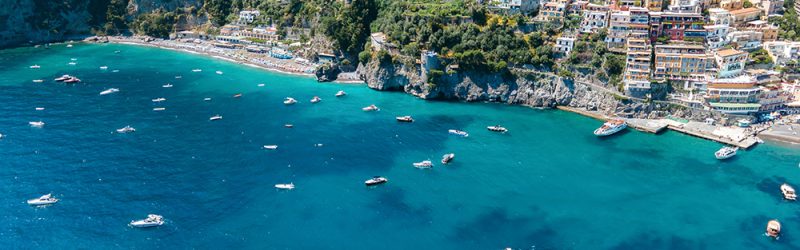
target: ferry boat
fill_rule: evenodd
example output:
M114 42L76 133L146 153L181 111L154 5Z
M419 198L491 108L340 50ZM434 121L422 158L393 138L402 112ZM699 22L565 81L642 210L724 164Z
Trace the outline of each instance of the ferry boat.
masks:
M121 90L115 88L111 88L106 90L105 90L99 93L99 95L106 95L118 92Z
M56 198L53 198L51 194L47 194L38 198L27 200L27 204L31 205L36 206L48 205L56 203L60 200Z
M32 82L37 83L41 83L44 81L41 79L34 79L36 80L32 80Z
M214 73L221 75L224 73L221 71L217 71Z
M787 183L783 183L780 188L783 195L785 199L794 201L797 197L797 195L793 187L787 184Z
M345 92L341 90L339 91L334 95L337 97L341 97L347 95L346 92Z
M152 111L163 111L167 108L161 107L157 107L152 109L154 110Z
M279 147L276 145L264 145L263 147L264 149L273 150L277 149Z
M165 98L161 97L163 98L158 98L152 99L152 102L162 102L166 100L166 98Z
M122 128L115 130L119 133L125 133L134 132L136 131L135 128L132 127L128 125Z
M459 130L451 129L447 131L449 132L447 133L451 134L464 137L468 137L470 135L467 132Z
M240 93L236 93L238 94L233 95L233 98L239 98L243 95Z
M295 99L290 97L286 97L283 103L287 105L291 105L297 103L297 101Z
M161 86L164 88L169 88L173 87L173 85L168 83L169 84L165 84Z
M321 101L323 99L319 98L321 97L315 96L309 101L312 103L317 103Z
M441 162L443 164L447 164L453 160L455 156L455 154L453 153L449 153L444 155L443 156Z
M379 111L379 108L373 104L374 105L372 105L362 108L362 110L367 112L372 111Z
M41 67L38 65L33 65L28 68L32 69L38 69Z
M781 225L778 220L773 219L769 221L767 226L766 229L766 235L777 239L780 235Z
M432 162L429 160L425 160L425 161L414 163L412 165L417 168L432 168L433 166Z
M208 119L211 121L221 120L222 118L222 116L220 115L216 115L211 117Z
M78 78L74 77L71 77L63 81L65 83L77 83L82 81Z
M199 69L192 69L192 72L200 72L203 70Z
M499 125L495 125L497 126L489 126L486 128L490 131L504 133L508 131L507 129Z
M295 185L293 183L290 183L286 184L276 184L275 187L279 189L290 190L295 188Z
M163 216L154 214L149 214L147 218L141 220L131 221L128 225L132 227L143 228L160 226L164 224L164 221Z
M724 160L732 157L735 156L738 150L738 147L732 147L726 146L715 152L715 155L716 159L720 160Z
M388 179L384 177L378 176L374 176L374 177L370 179L365 181L365 185L368 186L370 186L382 184L388 182Z
M409 122L409 123L414 121L412 117L410 116L398 116L400 117L396 117L396 120L400 122Z
M100 66L99 68L102 70L106 70L109 68L106 66Z
M627 123L623 120L619 119L613 119L606 122L599 128L594 131L595 136L606 136L611 135L620 131L626 128L627 127Z
M33 121L29 122L29 125L33 127L37 127L40 128L44 126L45 124L44 122L40 121Z

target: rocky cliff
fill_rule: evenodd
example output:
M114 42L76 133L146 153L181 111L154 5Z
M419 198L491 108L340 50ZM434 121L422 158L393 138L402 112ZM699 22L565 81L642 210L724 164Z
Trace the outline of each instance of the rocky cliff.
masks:
M702 120L708 117L721 118L720 114L707 111L687 108L679 105L631 100L599 87L566 79L550 74L531 71L515 70L508 74L470 72L470 71L447 74L438 78L435 84L427 82L418 69L386 62L382 63L373 60L366 64L360 64L357 71L371 89L402 91L426 99L453 99L471 102L497 102L535 107L552 108L556 106L566 106L601 112L608 115L616 115L633 118L657 118L669 115L695 120Z

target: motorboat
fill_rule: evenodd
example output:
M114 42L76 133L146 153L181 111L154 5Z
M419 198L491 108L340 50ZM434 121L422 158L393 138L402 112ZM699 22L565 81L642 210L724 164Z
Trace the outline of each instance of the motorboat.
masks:
M115 130L119 133L125 133L134 132L136 131L135 128L132 127L128 125L122 128Z
M199 69L192 69L192 72L200 72L203 70Z
M209 97L205 98L204 97L204 101L210 101L213 99L211 98L207 98Z
M67 48L71 48L74 46L71 44L67 44L66 48L67 46Z
M76 62L72 61L74 62L69 62L68 65L76 65Z
M100 91L100 95L106 95L118 92L121 90L115 88L111 88L106 90L105 90L101 92Z
M163 111L167 108L161 107L157 107L152 109L154 110L152 111Z
M117 54L121 52L120 50L115 50L114 53Z
M453 129L451 129L447 131L450 134L464 137L468 137L470 135L465 131L457 130Z
M443 156L441 162L443 164L447 164L453 160L455 156L455 154L453 153L449 153L444 155Z
M372 105L362 108L363 111L368 111L366 112L373 111L378 111L380 110L377 106L373 104L374 105Z
M347 95L347 93L341 90L339 91L334 95L337 97L341 97Z
M368 186L370 186L382 184L388 182L388 179L384 177L378 176L374 176L374 177L365 181L365 185Z
M65 83L77 83L82 81L78 78L74 77L71 77L63 81Z
M44 122L40 121L33 121L29 122L29 125L33 127L37 127L40 128L44 126L45 124Z
M161 86L164 88L169 88L173 87L173 85L168 83L169 84L165 84Z
M293 183L289 183L287 184L275 184L275 187L279 189L281 189L290 190L295 188L295 185Z
M623 120L619 119L613 119L604 123L601 127L596 129L593 133L597 136L606 136L611 135L620 131L626 128L627 127L627 123Z
M38 69L41 67L38 65L32 65L28 67L31 69Z
M309 101L312 103L317 103L321 101L322 99L317 96L315 96Z
M27 200L27 204L31 205L36 206L48 205L56 203L60 200L56 198L53 198L51 194L47 194L38 198Z
M208 119L211 121L221 120L222 118L222 116L220 115L216 115L211 117Z
M297 101L295 99L290 97L286 97L283 103L287 105L289 105L297 103Z
M276 145L264 145L263 147L264 149L273 150L277 149L279 147Z
M224 73L221 71L217 71L214 73L221 75Z
M781 224L776 220L774 219L769 221L767 226L766 229L766 235L777 239L779 237L781 228Z
M239 98L243 95L240 93L236 93L238 94L233 95L233 98Z
M99 68L102 70L107 70L108 68L108 66L100 66Z
M289 128L293 128L293 124L285 124L284 127Z
M263 84L258 84L257 87L263 87L266 85L262 83Z
M732 147L726 146L715 152L715 157L719 160L724 160L732 157L735 156L738 150L738 147Z
M43 107L36 107L35 110L38 111L42 111L46 109Z
M164 221L163 216L154 214L149 214L147 218L140 220L131 221L128 225L132 227L143 228L160 226L164 224Z
M432 168L433 166L432 162L430 160L420 161L422 162L413 163L412 165L417 168Z
M77 58L70 58L70 61L77 61Z
M506 128L499 125L494 125L496 126L489 126L486 128L490 131L504 133L508 131Z
M45 80L39 79L34 79L36 80L32 80L32 82L37 83L41 83Z
M797 195L793 187L785 183L783 184L782 184L780 188L783 195L785 199L794 201L797 197Z
M66 74L59 77L54 79L54 80L59 82L67 80L73 77L69 75L66 75Z
M173 78L177 79L182 79L182 76L180 75L178 75Z
M158 98L152 99L152 102L161 102L166 101L166 98L160 97L162 98Z
M409 123L414 121L412 117L410 116L400 116L395 119L399 122L409 122Z
M118 71L120 70L116 69L111 71L114 73L120 72Z

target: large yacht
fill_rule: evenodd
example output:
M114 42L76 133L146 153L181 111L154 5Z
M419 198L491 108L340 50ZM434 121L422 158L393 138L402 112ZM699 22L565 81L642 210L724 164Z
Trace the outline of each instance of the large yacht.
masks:
M724 160L732 157L735 156L738 150L738 147L732 147L726 146L715 152L715 157L719 160Z
M164 221L163 216L154 214L149 214L147 218L140 220L132 221L128 224L132 227L146 228L147 227L154 227L159 226L164 224Z
M208 119L211 121L221 120L222 118L222 116L220 115L216 115L211 117Z
M506 128L499 125L494 125L496 126L489 126L486 128L490 131L504 133L508 131Z
M410 116L400 116L395 119L399 122L409 122L409 123L414 121L412 117Z
M73 77L71 76L66 74L59 77L54 79L54 80L59 82L67 80Z
M613 119L606 122L599 128L594 131L595 136L606 136L611 135L620 131L626 128L627 127L627 123L623 120L619 119Z
M31 121L30 123L29 121L29 125L33 127L37 127L40 128L44 126L46 124L42 121Z

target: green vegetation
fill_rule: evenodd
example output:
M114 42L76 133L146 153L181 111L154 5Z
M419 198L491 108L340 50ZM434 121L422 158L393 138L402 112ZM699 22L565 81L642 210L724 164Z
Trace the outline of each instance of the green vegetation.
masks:
M377 16L378 11L377 6L374 0L352 0L350 4L345 7L335 16L331 16L325 17L322 21L324 34L333 39L339 49L350 55L355 55L362 51L365 43L369 37L370 33L370 24Z
M145 34L149 36L163 38L168 38L170 33L173 31L173 27L176 19L176 14L169 12L157 12L155 13L151 13L138 16L136 20L131 24L131 28L137 33Z
M772 58L771 58L766 50L762 48L759 49L751 52L750 51L750 55L749 55L752 60L752 64L771 64L773 63Z
M794 40L800 40L800 20L794 8L794 4L795 0L786 0L784 3L785 13L781 16L771 17L769 22L776 24L779 28L779 36L781 39Z

